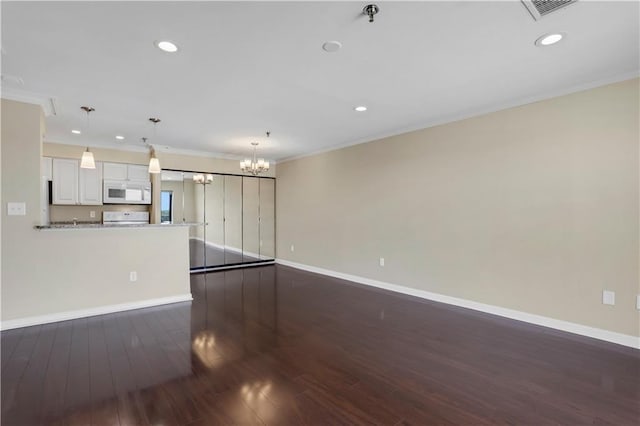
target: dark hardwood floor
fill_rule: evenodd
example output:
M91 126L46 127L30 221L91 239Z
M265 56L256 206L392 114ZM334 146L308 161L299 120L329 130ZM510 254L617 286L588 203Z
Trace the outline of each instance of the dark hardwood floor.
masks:
M253 424L297 425L362 424L446 424L477 425L481 424L572 425L593 424L640 425L640 356L639 351L493 316L369 288L281 266L266 266L192 276L193 302L94 317L2 332L2 425L196 425Z

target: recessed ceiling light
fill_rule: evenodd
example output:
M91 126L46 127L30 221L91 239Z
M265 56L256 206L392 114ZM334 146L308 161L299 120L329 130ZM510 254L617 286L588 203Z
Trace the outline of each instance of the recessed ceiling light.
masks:
M326 41L322 46L323 50L324 50L331 53L335 52L341 49L342 45L339 41Z
M118 135L114 137L118 140L124 140L125 138L124 136Z
M70 131L74 134L81 134L81 131L79 130L72 130Z
M548 46L557 43L563 39L565 35L564 33L549 33L551 34L546 34L538 38L534 43L538 46Z
M357 106L353 109L358 112L362 112L367 111L367 107L365 106Z
M162 50L169 53L173 53L178 51L178 46L172 42L168 41L159 41L155 43L156 47L157 47Z

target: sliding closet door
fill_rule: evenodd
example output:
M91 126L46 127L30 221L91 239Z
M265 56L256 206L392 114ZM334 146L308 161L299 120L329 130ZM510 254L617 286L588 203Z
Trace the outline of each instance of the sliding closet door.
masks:
M275 179L261 178L259 184L260 224L260 259L262 260L275 258Z
M224 176L224 264L242 263L242 246L243 240L242 235L243 231L242 226L242 176Z
M190 172L184 172L183 177L182 206L183 222L194 224L189 227L190 268L200 268L205 266L205 244L204 211L205 207L204 194L204 186L195 182L193 178L195 174Z
M260 179L255 177L243 177L243 262L253 262L259 260L259 239L260 235L259 214L259 185Z
M206 257L206 267L225 265L224 246L224 176L210 174L206 175L205 195L204 193L205 205L204 217L205 227Z

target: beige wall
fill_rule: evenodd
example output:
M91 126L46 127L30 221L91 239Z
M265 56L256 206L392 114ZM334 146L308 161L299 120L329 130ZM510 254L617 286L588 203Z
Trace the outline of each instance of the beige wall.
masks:
M32 227L40 222L40 180L42 116L40 106L10 101L2 99L2 130L0 147L2 163L2 290L2 321L12 320L123 303L130 303L159 298L189 294L189 271L187 237L187 228L180 227L170 228L52 231L37 231ZM26 203L26 216L6 216L6 202L19 201ZM129 271L138 271L138 282L129 282Z
M634 307L639 288L639 83L636 79L515 108L278 164L277 229L277 258L341 272L632 335L640 336L640 312ZM616 291L616 306L606 306L601 303L603 289ZM385 257L386 266L379 267L379 258Z

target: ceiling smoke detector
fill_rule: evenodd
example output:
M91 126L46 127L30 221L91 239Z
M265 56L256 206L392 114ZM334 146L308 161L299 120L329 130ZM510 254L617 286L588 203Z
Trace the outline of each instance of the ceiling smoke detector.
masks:
M369 4L363 8L363 14L368 16L369 18L369 22L372 23L374 22L374 17L380 10L378 6L374 4Z

